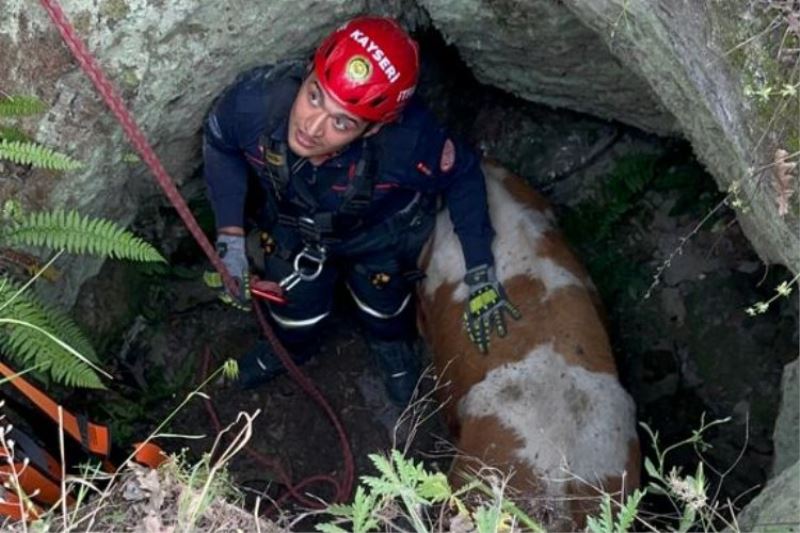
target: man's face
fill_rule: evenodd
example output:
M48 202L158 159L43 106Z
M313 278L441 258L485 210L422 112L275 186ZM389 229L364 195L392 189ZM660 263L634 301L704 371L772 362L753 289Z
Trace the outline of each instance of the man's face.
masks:
M302 84L293 104L289 119L288 142L290 148L296 155L312 159L322 159L326 156L338 151L366 132L368 122L347 112L331 97L323 89L313 71Z

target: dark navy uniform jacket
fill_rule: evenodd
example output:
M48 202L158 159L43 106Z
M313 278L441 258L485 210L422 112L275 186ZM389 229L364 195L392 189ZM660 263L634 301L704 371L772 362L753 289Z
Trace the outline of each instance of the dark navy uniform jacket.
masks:
M491 243L494 233L488 216L485 183L478 156L463 144L451 139L417 98L413 98L398 121L385 125L374 137L381 136L374 190L371 203L365 215L368 225L378 222L406 207L418 192L443 195L455 230L461 242L467 269L482 264L494 264ZM288 110L292 104L283 102L286 117L270 126L268 107L271 102L270 86L263 82L263 75L245 75L222 94L206 120L204 150L205 174L218 227L243 225L249 173L255 170L266 194L271 194L270 185L259 170L264 164L258 141L266 129L272 138L286 142L288 134ZM334 211L341 202L354 166L360 160L363 143L358 139L318 167L289 153L289 163L296 173L306 179L322 209ZM453 151L445 148L446 142L454 147L454 160L450 156Z

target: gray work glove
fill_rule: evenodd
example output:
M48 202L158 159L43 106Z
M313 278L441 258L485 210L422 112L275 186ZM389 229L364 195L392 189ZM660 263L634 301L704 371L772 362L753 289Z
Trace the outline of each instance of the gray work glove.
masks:
M515 306L510 303L502 286L496 277L494 267L484 264L473 268L467 271L464 280L469 289L469 296L467 306L463 316L465 328L470 338L483 354L487 354L491 331L495 328L499 337L505 337L507 332L504 313L508 313L515 320L521 319L521 314Z
M249 267L245 249L245 237L238 235L219 234L216 241L216 250L226 268L237 284L238 290L237 294L232 294L225 288L220 279L217 286L220 290L220 300L240 310L250 310ZM207 279L207 284L214 286L213 280Z

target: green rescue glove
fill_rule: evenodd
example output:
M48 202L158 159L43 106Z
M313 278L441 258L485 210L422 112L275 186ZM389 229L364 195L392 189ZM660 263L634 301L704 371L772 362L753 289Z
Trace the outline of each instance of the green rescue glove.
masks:
M500 282L497 280L493 266L483 264L473 268L467 271L464 280L469 289L469 296L467 306L463 316L465 328L470 338L476 345L482 353L487 354L491 332L495 329L499 337L505 337L507 332L504 313L507 313L516 320L520 319L522 315L514 305L510 303Z
M217 236L216 249L223 263L237 284L238 290L237 294L231 294L225 287L218 272L204 273L204 281L208 286L219 290L219 299L239 310L250 310L251 299L249 285L250 281L249 268L245 250L245 236L221 234Z

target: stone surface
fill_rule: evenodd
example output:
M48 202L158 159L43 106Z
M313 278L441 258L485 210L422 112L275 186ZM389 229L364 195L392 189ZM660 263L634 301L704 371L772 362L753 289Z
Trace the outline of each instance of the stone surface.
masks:
M631 72L609 52L599 35L585 25L561 2L544 2L505 0L419 0L429 13L434 24L448 40L457 46L462 57L481 82L502 88L525 99L555 107L573 109L607 119L619 120L643 129L664 134L680 134L674 119L662 106L644 79Z
M674 116L682 133L692 144L695 151L714 177L722 190L727 190L733 182L740 182L749 208L748 213L740 212L738 218L750 242L765 261L783 264L796 273L800 271L800 236L797 231L797 213L784 218L778 216L770 169L776 148L785 148L792 152L798 149L797 125L798 103L794 98L764 109L743 94L752 78L766 79L766 83L779 85L783 81L776 68L765 74L762 70L772 65L767 52L769 45L753 36L764 36L761 18L774 15L765 13L765 2L734 2L679 0L651 0L640 2L621 0L565 0L564 4L588 27L593 28L621 63L645 81L656 95L658 102ZM738 59L730 50L741 50L744 59Z
M800 462L796 462L781 474L770 482L764 489L738 516L738 526L740 531L767 533L775 533L796 532L800 531Z
M800 391L798 387L798 371L799 361L795 360L785 366L781 384L782 394L781 406L775 423L774 442L775 454L772 473L773 477L779 474L785 469L800 459Z
M800 271L800 237L796 231L797 213L784 218L778 217L770 165L776 149L785 147L790 153L800 149L796 118L799 111L797 99L773 97L771 105L762 105L743 93L753 80L777 90L788 78L779 77L769 42L752 37L770 35L761 30L776 13L767 13L767 2L671 0L565 0L561 2L537 2L522 0L494 0L444 1L420 0L430 14L434 24L458 49L479 80L507 90L530 101L572 109L624 122L660 134L678 134L688 139L723 191L739 180L750 210L738 214L745 233L763 260L783 264L796 273Z

